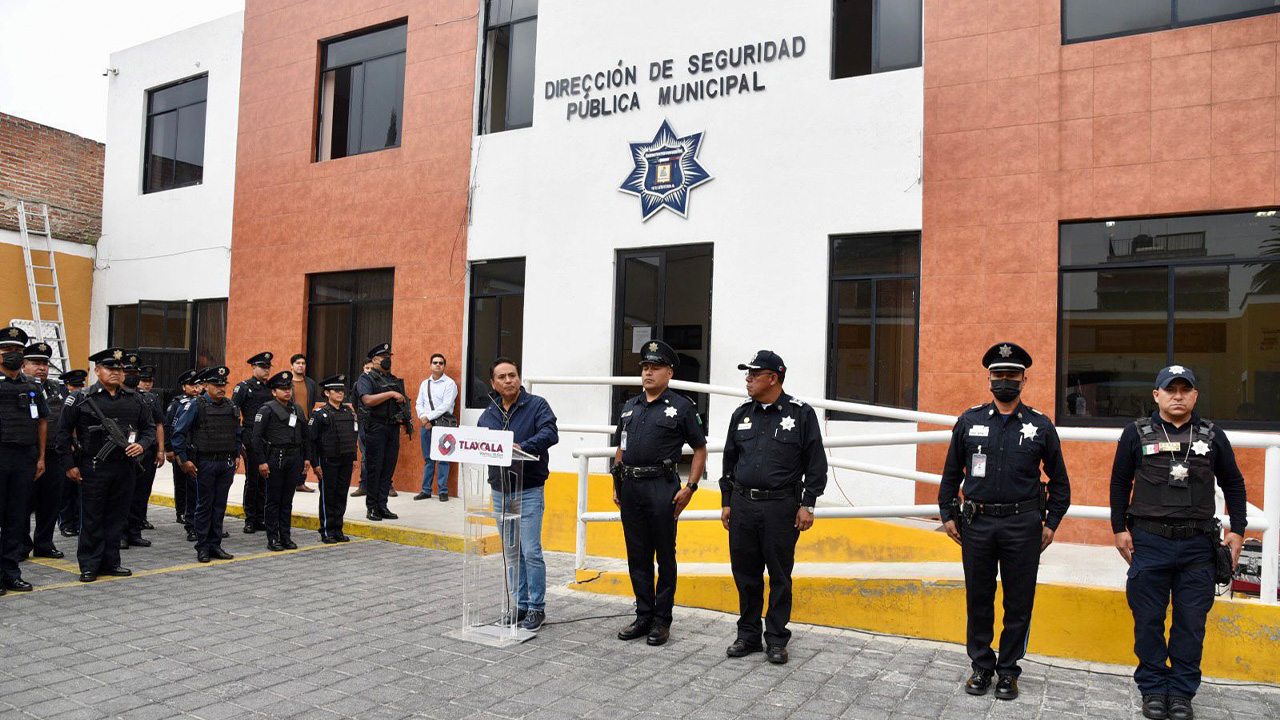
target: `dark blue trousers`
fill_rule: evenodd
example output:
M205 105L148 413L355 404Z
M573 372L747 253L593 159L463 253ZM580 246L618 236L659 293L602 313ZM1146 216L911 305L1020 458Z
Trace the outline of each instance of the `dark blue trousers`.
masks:
M197 475L193 481L191 491L195 498L195 506L192 526L196 533L195 550L211 550L221 546L224 520L229 491L231 487L236 464L235 460L203 460L196 463Z
M123 534L133 490L137 468L131 459L113 458L97 464L91 463L79 467L82 479L80 489L82 518L77 554L81 572L100 572L120 566L119 541Z
M1134 545L1133 561L1129 568L1126 593L1135 621L1135 653L1139 662L1133 676L1143 695L1162 694L1191 699L1196 695L1201 679L1200 667L1207 615L1214 602L1214 539L1207 535L1172 540L1134 527L1131 531ZM1167 641L1165 634L1166 610L1172 601L1172 622Z
M389 494L398 458L400 429L400 425L388 425L380 423L369 423L365 431L364 449L365 453L365 469L369 475L363 477L366 490L366 505L368 510L382 509L387 507Z
M29 501L36 467L38 451L35 445L28 446L6 443L0 445L0 575L6 580L21 580L19 564L26 555L25 542L28 536L30 512Z

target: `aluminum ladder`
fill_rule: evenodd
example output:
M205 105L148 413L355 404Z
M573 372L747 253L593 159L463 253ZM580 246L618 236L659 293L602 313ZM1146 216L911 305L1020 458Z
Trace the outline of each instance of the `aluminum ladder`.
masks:
M66 339L64 318L50 224L48 207L46 203L29 203L19 200L16 205L31 306L31 318L34 323L33 339L50 344L56 348L56 362L51 357L51 365L57 375L66 371L69 354ZM46 328L52 326L54 338L46 337ZM45 257L37 257L36 253L43 253Z

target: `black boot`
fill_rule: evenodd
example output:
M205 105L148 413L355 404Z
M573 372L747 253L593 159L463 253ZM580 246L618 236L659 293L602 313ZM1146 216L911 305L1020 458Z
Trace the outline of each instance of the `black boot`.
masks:
M286 548L281 544L280 539L277 535L269 533L268 536L268 549L273 552L283 551Z

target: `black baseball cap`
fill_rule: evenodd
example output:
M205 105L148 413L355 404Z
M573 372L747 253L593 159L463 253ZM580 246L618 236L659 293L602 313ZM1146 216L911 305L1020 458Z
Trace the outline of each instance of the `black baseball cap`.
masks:
M737 365L739 370L769 370L782 375L786 370L784 361L779 355L770 350L758 350L750 362Z
M1158 373L1156 380L1156 387L1159 389L1165 389L1175 380L1181 379L1185 381L1194 389L1197 384L1196 378L1192 370L1184 366L1174 364L1164 368Z

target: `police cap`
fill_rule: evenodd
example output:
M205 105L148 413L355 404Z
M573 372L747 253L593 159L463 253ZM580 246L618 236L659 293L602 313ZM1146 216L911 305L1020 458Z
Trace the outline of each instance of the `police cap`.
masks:
M125 370L129 372L139 372L140 357L137 351L130 350L125 352L123 361Z
M156 366L152 365L144 365L139 367L139 376L141 380L154 380L156 373Z
M293 372L286 370L277 373L270 378L267 382L268 387L272 389L282 389L291 388L293 383Z
M73 369L61 375L61 380L68 385L82 385L86 382L88 375L87 371L82 369Z
M654 339L644 344L642 348L640 364L656 364L668 366L674 369L678 367L679 359L673 348L668 344L661 340Z
M92 355L88 359L97 365L108 368L118 369L123 368L124 364L125 351L121 348L117 347L110 347Z
M785 364L782 358L777 354L770 350L763 349L758 351L750 362L737 365L739 370L767 370L772 371L780 375L784 375L786 371Z
M1002 342L994 345L986 351L982 359L983 366L990 370L1025 370L1032 366L1032 359L1028 352L1017 344L1008 342Z
M271 352L261 352L247 359L246 362L251 365L255 365L267 368L271 366L273 355Z
M229 369L225 366L216 366L207 368L201 372L198 381L207 384L220 385L224 385L228 383Z
M43 360L48 361L51 356L51 346L43 342L37 342L26 347L23 352L24 358L32 360Z
M0 347L17 346L20 348L26 347L29 338L26 332L21 328L14 326L10 326L0 331Z
M1196 378L1192 370L1184 366L1175 364L1164 368L1159 372L1156 381L1156 387L1159 389L1165 389L1175 380L1184 380L1194 389L1197 383Z
M203 374L204 368L196 368L185 371L178 377L177 381L179 385L192 385L200 383L199 377Z
M390 344L384 342L372 348L368 351L367 356L370 359L383 355L390 356L392 355Z
M326 390L346 390L346 378L345 374L338 374L324 379L321 383L322 388Z

